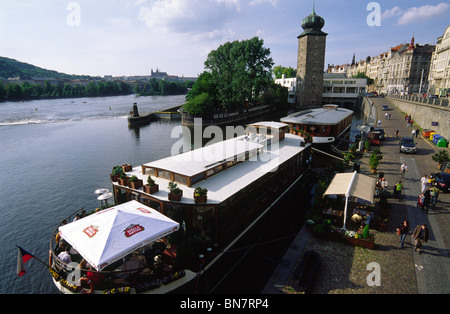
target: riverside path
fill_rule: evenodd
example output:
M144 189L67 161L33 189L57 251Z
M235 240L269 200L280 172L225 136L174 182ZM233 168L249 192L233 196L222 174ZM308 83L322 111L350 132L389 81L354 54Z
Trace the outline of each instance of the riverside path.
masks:
M417 199L420 192L420 178L425 174L429 175L437 170L437 164L433 162L431 156L443 148L438 148L431 142L420 135L416 140L418 151L415 155L400 154L397 140L394 135L397 128L400 132L400 136L412 136L412 128L407 126L404 116L409 113L399 112L386 98L370 98L373 103L374 121L381 120L387 137L380 147L384 157L378 169L378 173L383 172L390 186L400 181L400 165L406 163L408 168L401 200L389 199L392 206L388 231L370 230L375 234L376 250L369 250L342 243L331 242L312 237L304 227L291 245L282 261L276 269L262 293L273 294L294 294L292 274L304 253L312 249L320 254L322 261L322 268L315 278L315 282L310 292L316 294L450 294L450 208L450 194L441 193L437 205L427 214L417 206ZM430 236L420 255L414 251L414 241L409 235L405 242L405 247L401 250L399 239L395 232L396 228L404 219L409 220L412 231L417 225L426 223L430 230ZM379 264L381 269L381 286L369 287L366 279L370 273L367 269L368 265L375 262ZM362 174L373 176L370 172L367 157L363 157L360 161ZM390 106L391 120L385 119L385 112L380 108L384 103ZM413 125L415 129L422 126Z

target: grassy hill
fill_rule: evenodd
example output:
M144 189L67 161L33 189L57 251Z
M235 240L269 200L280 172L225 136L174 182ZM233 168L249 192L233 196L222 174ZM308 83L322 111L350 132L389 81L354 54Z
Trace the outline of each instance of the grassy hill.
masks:
M41 68L22 62L16 60L3 57L0 57L0 77L7 78L20 76L23 79L30 79L33 77L47 78L60 79L76 79L91 78L93 77L82 75L70 75L54 71Z

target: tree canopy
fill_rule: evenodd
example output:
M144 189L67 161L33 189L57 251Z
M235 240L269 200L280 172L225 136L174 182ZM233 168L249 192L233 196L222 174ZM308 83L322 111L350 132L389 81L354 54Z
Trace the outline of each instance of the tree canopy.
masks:
M279 66L275 66L273 70L273 73L275 77L275 79L281 79L283 74L285 74L285 77L288 78L295 78L297 73L296 70L291 67L286 68L286 67Z
M186 98L188 102L184 110L193 113L205 113L213 108L230 109L238 107L247 102L253 103L258 102L266 89L271 86L272 80L272 74L271 70L274 63L270 55L270 49L264 47L264 43L262 39L255 37L248 40L228 42L210 52L205 62L205 71L201 74ZM205 106L202 106L202 100L205 101Z

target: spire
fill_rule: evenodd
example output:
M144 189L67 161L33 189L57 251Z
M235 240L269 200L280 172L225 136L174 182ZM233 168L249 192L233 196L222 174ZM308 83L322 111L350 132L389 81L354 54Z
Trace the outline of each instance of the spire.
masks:
M413 33L413 36L411 40L410 47L409 45L408 50L411 50L415 48L415 38Z
M313 15L316 15L315 10L315 0L313 0Z

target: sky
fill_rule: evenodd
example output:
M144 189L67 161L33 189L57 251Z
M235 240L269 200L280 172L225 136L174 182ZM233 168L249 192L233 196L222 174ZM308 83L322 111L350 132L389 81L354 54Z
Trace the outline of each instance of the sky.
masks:
M275 65L297 68L298 37L303 31L301 21L313 11L313 0L75 0L0 0L0 56L14 59L47 69L70 74L100 76L108 75L119 76L149 75L152 69L158 69L171 75L194 77L205 70L204 63L209 53L228 41L245 40L256 36L264 40L264 46L270 49ZM324 32L328 33L326 51L325 67L329 64L339 65L349 63L355 53L357 61L378 55L401 43L409 43L414 35L417 44L435 44L450 23L450 0L383 0L379 1L357 0L315 0L315 12L325 19Z

